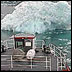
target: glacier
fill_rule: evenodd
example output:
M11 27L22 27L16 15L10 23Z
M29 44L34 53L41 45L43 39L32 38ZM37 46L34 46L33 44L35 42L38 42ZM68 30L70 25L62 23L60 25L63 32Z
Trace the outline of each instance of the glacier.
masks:
M48 1L24 1L22 2L15 7L15 9L12 14L7 14L1 21L1 30L9 30L9 31L11 30L19 32L23 32L36 33L34 32L40 33L45 32L47 29L52 30L59 29L70 30L71 28L71 6L65 1L60 1L56 3Z

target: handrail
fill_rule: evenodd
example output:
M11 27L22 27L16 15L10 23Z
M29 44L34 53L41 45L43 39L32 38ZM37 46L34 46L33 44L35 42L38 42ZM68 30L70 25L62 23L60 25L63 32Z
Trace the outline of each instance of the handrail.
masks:
M62 59L64 60L64 59L66 59L66 56L65 56L66 54L63 53L62 50L58 49L58 47L55 45L54 44L49 44L50 49L53 49L54 50L54 56L57 56L57 72L59 67L61 67L61 71L63 67L65 67L65 63L64 66L62 66L63 62ZM57 52L56 49L59 50L60 53ZM59 63L61 63L61 66L58 66ZM58 61L59 58L60 58L61 62ZM56 55L58 54L59 56ZM56 53L57 53L57 54Z
M59 50L60 50L57 46L52 43L48 45L53 45L54 46Z
M59 53L60 52L54 51L59 55L60 57Z
M42 66L45 67L46 67L46 70L49 66L51 72L51 57L49 56L50 59L48 61L47 56L34 56L39 58L44 57L45 57L45 60L43 61L35 61L37 62L41 62L39 63L44 62L46 62L46 66ZM0 55L3 56L10 56L12 58L10 60L6 60L12 62L10 63L11 67L12 70L13 68L13 61L16 61L16 60L13 60L12 57L13 56L23 56L21 55ZM32 63L32 59L30 60L31 64L29 65L18 65L21 66L30 66L32 70L33 66L40 66L38 65L33 65ZM28 61L26 60L17 60L19 61ZM50 66L47 65L48 62L50 62ZM4 66L6 65L1 65ZM34 62L34 61L33 60L33 62Z
M52 49L56 48L55 50L56 52L56 49L60 51L61 51L61 52L64 56L64 54L60 49L59 50L57 46L51 43L50 45L49 43L49 48L51 44L52 45L51 48ZM53 46L53 47L52 48L52 46Z
M2 41L3 43L3 45L4 43L7 49L9 48L13 48L13 46L14 46L14 43L12 42L10 43L9 41L13 41L13 39L9 39ZM13 45L10 47L7 45Z
M62 71L63 66L65 69L66 65L65 67L66 63L63 62L62 59L64 60L64 57L57 57L57 70L58 72L60 67ZM58 59L62 60L59 62ZM63 63L64 65L65 66L62 65ZM61 64L60 66L58 65Z
M44 43L44 40L35 40L35 43L34 43L36 45L38 44L38 42L42 42L41 47L40 46L35 48L42 48L43 49L43 45L46 44ZM37 43L36 43L37 42Z

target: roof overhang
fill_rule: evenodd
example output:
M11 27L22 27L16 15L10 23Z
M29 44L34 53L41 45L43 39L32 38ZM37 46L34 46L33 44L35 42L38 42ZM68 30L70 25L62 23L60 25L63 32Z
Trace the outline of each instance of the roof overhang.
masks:
M21 33L14 35L9 38L11 39L34 39L36 37L32 34L26 34Z

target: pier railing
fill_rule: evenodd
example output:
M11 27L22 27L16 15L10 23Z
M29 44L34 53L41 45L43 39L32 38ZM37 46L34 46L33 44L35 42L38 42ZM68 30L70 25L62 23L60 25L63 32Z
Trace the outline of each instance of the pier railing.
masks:
M63 53L62 50L61 50L56 46L53 44L49 44L50 50L53 50L54 52L54 56L58 57L57 58L57 72L59 69L59 67L62 71L62 68L65 68L66 61L65 63L66 59L66 54ZM42 48L43 50L43 45L45 44L43 40L35 40L36 49L37 48ZM7 48L12 48L13 47L14 47L14 42L13 43L13 38L12 41L12 43L10 42L9 41L9 40L5 40L4 43L6 44ZM46 67L46 70L49 66L51 72L51 60L48 62L50 62L50 66L47 65L47 61L48 63L47 58L46 56L45 60L46 58L45 63L46 61L46 66L43 67ZM12 60L12 55L0 55L3 56L10 56L11 58L11 68L13 68L13 61L15 60ZM39 66L37 65L33 65L32 62L33 60L31 58L31 65L24 65L26 66L30 66L31 68L31 69L35 66ZM9 47L9 44L11 44L13 45L12 47L11 46ZM40 44L41 43L40 47L38 44ZM3 64L2 66L4 66ZM19 56L20 56L20 55L19 54ZM39 56L38 55L38 57L39 57ZM44 55L44 57L45 57L45 56ZM40 62L41 62L41 61L40 60ZM20 64L20 66L21 66L21 65ZM11 41L11 39L10 40Z
M54 56L60 57L64 57L65 56L65 52L64 54L61 49L60 50L58 46L57 48L57 46L53 44L49 44L50 51L51 50L53 50L54 54Z
M35 40L35 44L34 42L36 48L40 48L43 49L43 45L45 44L44 40Z
M3 41L2 41L4 45L5 45L7 49L10 48L14 48L14 40L12 39L8 39ZM34 46L37 48L42 48L43 50L43 45L45 44L43 40L35 40Z
M12 39L8 39L1 42L6 46L7 50L9 48L14 48L14 40Z
M23 55L1 55L1 67L3 67L3 68L9 66L10 69L9 70L12 70L13 68L16 69L14 68L16 65L17 67L19 66L19 67L23 67L23 70L24 68L29 67L30 69L33 69L34 67L36 68L36 67L39 67L39 66L42 67L48 70L51 71L51 57L50 56L48 57L47 56L35 56L35 58L34 59L27 60L27 59L21 59L21 60L13 60L13 56L19 56L19 57ZM29 65L23 64L22 65L21 64L18 64L17 65L15 64L17 62L19 61L19 62L27 62L30 61L30 64ZM7 58L7 57L11 57L9 59L2 60L2 57L4 57L4 58L6 57ZM4 62L7 61L8 62L9 61L8 65L5 64L2 64ZM44 63L43 67L42 65L38 65L39 63ZM41 61L41 58L43 58ZM43 59L45 59L43 60ZM9 63L11 63L9 64ZM34 63L36 63L34 64ZM15 63L14 63L15 62ZM36 65L37 64L37 65Z
M62 68L66 68L66 54L62 52L63 51L58 48L60 47L58 47L53 44L49 44L50 50L53 50L54 54L55 57L56 55L57 59L57 71L62 70Z

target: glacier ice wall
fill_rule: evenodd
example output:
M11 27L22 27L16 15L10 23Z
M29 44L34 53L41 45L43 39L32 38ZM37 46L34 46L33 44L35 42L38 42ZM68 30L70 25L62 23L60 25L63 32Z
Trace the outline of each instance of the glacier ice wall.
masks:
M50 30L59 29L65 29L65 30L70 28L71 26L71 6L65 1L60 1L56 3L55 3L48 1L25 1L21 3L15 7L15 9L12 14L8 14L4 17L5 18L1 20L1 29L4 30L11 30L21 32L27 32L34 33L36 32L41 33L48 29Z

